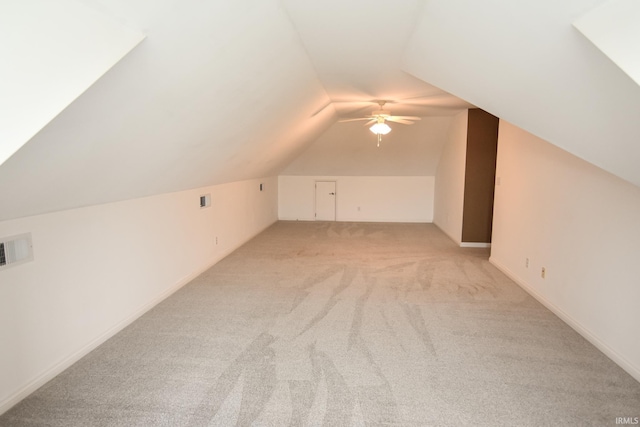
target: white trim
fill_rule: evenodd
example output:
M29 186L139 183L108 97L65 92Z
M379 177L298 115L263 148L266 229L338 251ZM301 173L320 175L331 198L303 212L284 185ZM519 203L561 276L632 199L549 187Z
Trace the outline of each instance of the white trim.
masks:
M617 364L634 378L640 382L640 367L636 366L610 347L601 339L584 326L577 320L547 299L531 286L513 273L506 267L492 257L490 257L489 262L501 271L522 288L582 336Z
M345 217L337 220L337 222L350 222L377 223L433 223L427 218L403 218L399 219L393 218L353 218Z
M91 341L59 362L47 369L33 380L16 392L7 397L4 401L0 402L0 416L25 398L75 363L146 313L148 311L203 273L224 258L275 223L274 221L238 244L218 254L204 266L198 269L194 272L184 277L175 284L150 301L139 308L119 322Z
M369 219L363 218L346 218L341 218L334 221L325 221L327 222L352 223L356 223L360 222L365 223L396 223L429 224L433 223L428 219L396 219L382 218L384 219L376 218ZM317 220L309 218L281 217L279 217L279 221L299 221L312 222Z
M489 248L491 247L491 243L468 242L467 242L461 242L460 245L461 248Z

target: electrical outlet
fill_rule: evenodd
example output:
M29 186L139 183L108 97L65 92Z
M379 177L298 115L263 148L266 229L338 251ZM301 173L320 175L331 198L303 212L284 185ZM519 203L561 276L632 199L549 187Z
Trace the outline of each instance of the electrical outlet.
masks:
M215 239L215 245L218 245L218 236L216 236Z
M529 268L529 263L530 265L529 258L526 258L525 261L525 267L528 268Z
M544 267L542 267L541 272L541 278L545 279L546 277L546 268Z

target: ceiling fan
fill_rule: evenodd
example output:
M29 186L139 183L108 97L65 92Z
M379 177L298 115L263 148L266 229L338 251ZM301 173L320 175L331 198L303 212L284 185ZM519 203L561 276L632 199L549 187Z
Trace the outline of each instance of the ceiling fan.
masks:
M382 136L387 134L392 130L386 122L392 122L409 125L414 124L414 121L421 120L420 117L412 116L392 116L389 110L384 110L384 106L388 102L384 100L380 100L375 102L377 102L380 108L379 110L375 110L368 116L360 118L339 120L339 122L349 122L366 120L365 126L373 125L369 128L378 138L378 142L377 146L379 147Z

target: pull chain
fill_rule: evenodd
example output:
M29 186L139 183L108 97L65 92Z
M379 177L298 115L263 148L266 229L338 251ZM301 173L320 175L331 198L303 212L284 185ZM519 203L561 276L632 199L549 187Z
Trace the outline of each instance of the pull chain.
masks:
M381 146L380 145L382 135L380 134L376 135L378 136L378 140L377 147Z

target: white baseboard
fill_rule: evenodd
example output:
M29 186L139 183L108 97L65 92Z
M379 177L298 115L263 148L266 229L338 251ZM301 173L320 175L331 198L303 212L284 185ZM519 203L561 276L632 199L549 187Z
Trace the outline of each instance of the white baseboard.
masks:
M353 218L346 217L337 219L336 222L349 222L376 223L430 223L433 221L428 218L357 218L355 217Z
M490 263L500 270L523 289L556 315L587 340L617 364L640 383L640 367L636 366L609 346L600 338L583 325L576 319L551 302L531 286L512 272L505 266L491 257L489 259Z
M304 218L286 217L279 217L278 220L283 221L291 221L310 222L315 221L315 219L313 218Z
M154 307L223 259L231 253L275 223L277 221L273 221L265 227L261 229L243 241L217 254L205 265L181 279L175 284L142 306L91 341L59 362L47 369L33 380L1 402L0 403L0 416L25 398L85 356L139 318Z
M489 248L491 247L491 243L468 242L467 242L463 242L459 244L461 248Z
M333 222L346 222L379 223L432 223L432 221L427 218L423 218L417 219L413 218L405 219L383 218L385 219L359 218L338 218ZM284 221L293 221L308 222L312 222L317 221L313 218L298 218L280 217L279 220Z

